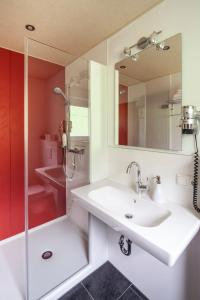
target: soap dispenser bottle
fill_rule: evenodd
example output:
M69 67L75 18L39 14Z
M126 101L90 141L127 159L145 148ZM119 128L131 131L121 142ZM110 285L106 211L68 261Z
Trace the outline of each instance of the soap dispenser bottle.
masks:
M160 176L156 176L152 179L154 179L154 185L152 193L152 200L156 202L157 203L164 203L165 201L165 200L162 188L161 180Z

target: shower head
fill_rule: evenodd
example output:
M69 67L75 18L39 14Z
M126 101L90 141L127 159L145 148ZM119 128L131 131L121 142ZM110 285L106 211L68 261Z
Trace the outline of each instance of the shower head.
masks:
M63 96L65 100L65 104L68 103L67 97L64 93L61 88L57 87L56 87L53 89L54 93L55 93L59 95L62 95Z

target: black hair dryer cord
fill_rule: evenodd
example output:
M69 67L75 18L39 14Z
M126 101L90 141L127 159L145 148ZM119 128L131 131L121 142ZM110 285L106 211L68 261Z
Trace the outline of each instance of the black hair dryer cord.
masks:
M194 137L195 138L195 142L196 150L194 154L194 171L193 188L193 206L195 210L199 213L200 213L200 209L198 205L198 177L199 169L198 171L199 165L199 155L198 151L197 138L196 133Z

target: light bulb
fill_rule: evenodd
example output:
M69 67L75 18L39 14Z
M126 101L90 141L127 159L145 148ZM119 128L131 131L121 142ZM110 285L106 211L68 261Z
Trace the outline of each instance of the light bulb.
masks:
M139 57L139 55L137 54L135 54L131 56L131 58L133 61L137 61Z

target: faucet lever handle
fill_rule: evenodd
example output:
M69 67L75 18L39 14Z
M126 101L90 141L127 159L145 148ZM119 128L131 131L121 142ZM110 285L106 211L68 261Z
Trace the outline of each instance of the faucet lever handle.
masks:
M148 191L149 189L149 179L147 176L146 183L147 184L143 184L142 181L139 187L140 191Z

